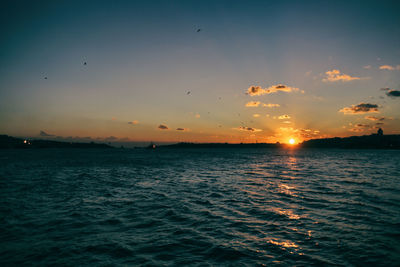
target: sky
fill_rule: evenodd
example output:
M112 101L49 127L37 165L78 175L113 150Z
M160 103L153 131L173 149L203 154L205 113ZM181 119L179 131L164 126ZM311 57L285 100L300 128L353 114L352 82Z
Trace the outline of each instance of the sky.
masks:
M384 134L400 134L400 1L61 1L55 1L4 1L0 10L0 27L2 35L0 45L0 134L24 137L64 140L89 140L113 142L276 142L287 143L291 137L299 142L313 138L372 134L382 127Z

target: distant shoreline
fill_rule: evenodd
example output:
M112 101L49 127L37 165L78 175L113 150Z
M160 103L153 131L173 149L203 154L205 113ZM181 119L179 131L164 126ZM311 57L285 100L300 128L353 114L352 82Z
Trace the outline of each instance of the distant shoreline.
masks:
M194 148L291 148L295 149L302 148L328 148L351 149L400 149L400 135L387 135L371 134L373 135L355 136L340 138L340 137L317 139L311 139L296 145L283 144L279 143L240 143L236 144L232 143L195 143L183 142L174 144L162 145L155 144L155 148L151 145L151 149L183 148L181 149ZM13 137L6 135L0 135L0 149L21 149L58 148L79 148L83 149L104 148L116 148L111 145L101 143L89 142L91 143L69 142L47 140L25 139ZM144 149L147 147L136 147L135 148Z
M6 135L0 135L0 149L31 149L54 148L79 148L83 149L104 148L113 148L112 146L105 144L92 142L88 143L70 142L66 142L49 140L33 139L25 139L13 137Z

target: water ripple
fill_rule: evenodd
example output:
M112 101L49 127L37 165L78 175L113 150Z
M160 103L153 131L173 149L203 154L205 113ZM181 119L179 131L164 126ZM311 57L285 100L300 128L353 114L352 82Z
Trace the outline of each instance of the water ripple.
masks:
M398 151L352 150L207 149L185 150L67 150L49 149L45 150L14 150L0 151L2 162L0 169L0 260L1 266L31 265L71 265L162 266L166 265L217 266L292 266L327 265L356 266L385 265L394 266L400 262L400 168Z

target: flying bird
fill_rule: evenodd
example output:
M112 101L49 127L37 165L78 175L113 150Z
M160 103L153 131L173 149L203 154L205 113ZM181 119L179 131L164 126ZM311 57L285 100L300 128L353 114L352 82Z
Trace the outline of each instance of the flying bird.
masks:
M200 32L201 31L200 27L199 30L198 28L196 32Z
M87 62L84 62L83 65L87 65Z
M47 80L47 77L44 77L45 80Z
M187 94L188 95L192 92L188 91Z

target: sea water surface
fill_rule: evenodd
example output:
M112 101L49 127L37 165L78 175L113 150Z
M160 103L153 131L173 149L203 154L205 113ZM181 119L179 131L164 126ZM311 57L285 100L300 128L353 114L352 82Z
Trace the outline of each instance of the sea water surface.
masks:
M400 151L381 150L259 149L124 149L84 150L72 149L0 150L0 266L38 265L91 266L300 266L320 265L365 266L378 265L395 266L400 264Z

